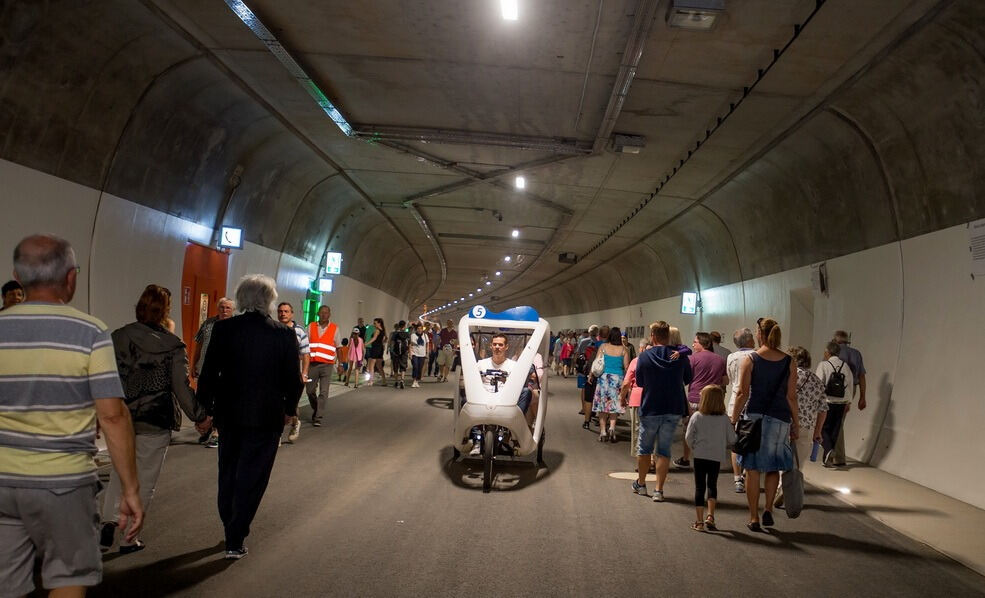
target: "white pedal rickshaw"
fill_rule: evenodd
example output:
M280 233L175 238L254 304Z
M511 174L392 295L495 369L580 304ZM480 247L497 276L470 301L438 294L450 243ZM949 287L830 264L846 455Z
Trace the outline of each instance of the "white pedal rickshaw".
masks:
M513 308L500 313L490 312L482 306L475 306L460 320L458 331L462 366L453 402L454 416L453 450L455 459L469 453L476 442L481 443L481 457L483 461L483 492L489 492L492 486L494 461L498 458L512 459L536 453L536 464L543 464L544 430L547 402L547 382L543 359L548 353L548 322L540 317L534 309L526 306ZM479 358L487 355L489 342L494 335L506 335L508 345L506 357L512 361L509 373L495 368L480 371ZM530 399L527 410L533 409L536 403L535 416L531 422L517 402Z

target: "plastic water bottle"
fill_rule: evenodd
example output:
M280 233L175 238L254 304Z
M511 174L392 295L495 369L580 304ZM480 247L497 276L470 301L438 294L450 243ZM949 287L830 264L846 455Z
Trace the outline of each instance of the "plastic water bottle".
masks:
M812 451L810 457L810 461L816 462L821 448L821 443L817 441L814 441Z

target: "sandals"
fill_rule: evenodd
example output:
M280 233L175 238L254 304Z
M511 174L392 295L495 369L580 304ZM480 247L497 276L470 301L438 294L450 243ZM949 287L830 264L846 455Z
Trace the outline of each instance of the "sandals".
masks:
M746 525L749 530L755 532L761 532L763 531L759 521L754 521L752 522L748 522Z
M706 529L710 531L717 531L717 528L714 517L709 514L705 519L704 524Z
M694 521L696 522L692 523L691 528L693 531L697 531L701 532L705 531L705 525L703 522L699 521Z

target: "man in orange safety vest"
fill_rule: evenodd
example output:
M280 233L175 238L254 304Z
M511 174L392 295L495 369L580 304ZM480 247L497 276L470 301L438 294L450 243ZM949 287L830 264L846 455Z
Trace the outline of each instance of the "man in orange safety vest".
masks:
M310 355L309 378L306 384L306 390L312 410L312 424L317 427L321 425L321 419L329 397L330 385L336 362L336 353L338 345L337 325L331 321L331 308L322 304L318 311L318 320L310 323L308 332Z

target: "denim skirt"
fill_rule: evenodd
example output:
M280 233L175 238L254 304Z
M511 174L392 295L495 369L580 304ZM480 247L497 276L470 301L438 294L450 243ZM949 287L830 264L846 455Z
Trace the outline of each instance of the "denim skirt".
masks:
M738 456L738 462L743 468L763 472L790 471L794 466L793 454L790 444L790 423L767 415L750 413L745 418L752 420L762 418L762 435L759 450L754 453Z

